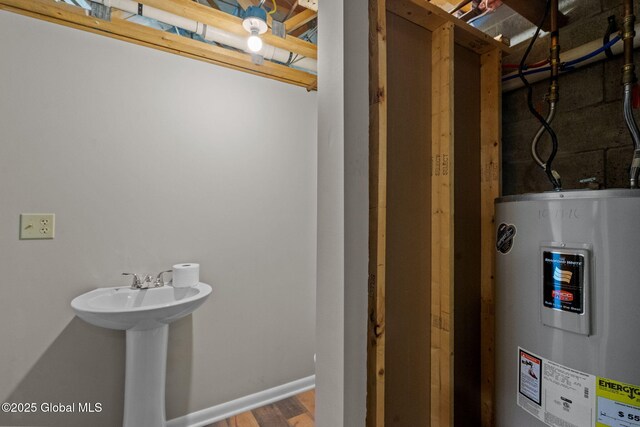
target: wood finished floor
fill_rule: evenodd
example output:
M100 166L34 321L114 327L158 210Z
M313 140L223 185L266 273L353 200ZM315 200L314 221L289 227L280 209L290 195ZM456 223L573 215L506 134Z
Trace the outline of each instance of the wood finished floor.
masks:
M206 427L314 427L315 403L315 394L314 389L281 401L240 414L229 419L217 422Z

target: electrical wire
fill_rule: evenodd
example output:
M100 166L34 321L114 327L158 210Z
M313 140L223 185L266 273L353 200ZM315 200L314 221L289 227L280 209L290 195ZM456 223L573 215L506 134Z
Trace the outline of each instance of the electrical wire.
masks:
M308 41L312 41L310 40L317 34L318 28L317 26L307 32L302 38Z
M289 58L288 62L285 64L289 66L291 65L297 61L300 55L296 54L293 57L293 52L291 52Z
M517 74L509 76L503 78L502 81L505 82L518 78L522 79L521 78L521 75L526 76L550 71L552 67L543 67L545 68L540 68L520 73L519 71Z
M298 62L305 58L304 56L300 56L295 58L294 59L291 63L290 65L294 65Z
M525 65L524 69L527 69L538 68L548 64L550 62L549 59L545 59L536 63L530 64ZM520 64L514 64L506 63L501 66L504 68L518 69L520 68Z
M550 10L551 0L547 0L547 4L545 8L545 13L538 26L535 33L530 42L520 63L518 74L527 90L527 104L530 111L542 125L551 138L552 142L552 151L545 164L545 172L552 185L556 191L560 191L561 187L553 172L552 165L558 150L558 140L557 136L549 124L545 119L535 108L533 102L533 88L527 80L523 71L528 57L541 31L542 27L547 19Z
M607 29L603 37L603 46L609 43L611 35L618 32L618 27L615 14L607 17L608 23ZM606 49L605 53L608 59L612 59L614 55L610 49Z
M277 4L276 0L272 0L274 8L267 14L272 15L276 13L277 9Z

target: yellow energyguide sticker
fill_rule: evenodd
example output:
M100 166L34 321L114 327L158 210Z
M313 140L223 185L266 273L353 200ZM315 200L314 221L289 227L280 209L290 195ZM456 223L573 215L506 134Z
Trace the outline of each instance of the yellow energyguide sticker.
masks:
M596 385L597 405L597 427L640 427L640 386L633 385L624 383L601 377L597 377Z

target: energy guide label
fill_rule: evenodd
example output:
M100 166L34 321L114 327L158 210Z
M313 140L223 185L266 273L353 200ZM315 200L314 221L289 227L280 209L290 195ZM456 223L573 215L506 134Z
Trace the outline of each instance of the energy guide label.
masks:
M640 427L640 387L604 378L599 377L597 383L597 427Z

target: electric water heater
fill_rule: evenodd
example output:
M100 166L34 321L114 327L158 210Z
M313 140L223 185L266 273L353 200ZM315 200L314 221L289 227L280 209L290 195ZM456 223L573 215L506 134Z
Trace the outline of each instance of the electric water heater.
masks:
M640 190L584 190L502 197L496 201L496 427L541 427L545 425L563 427L640 427Z

